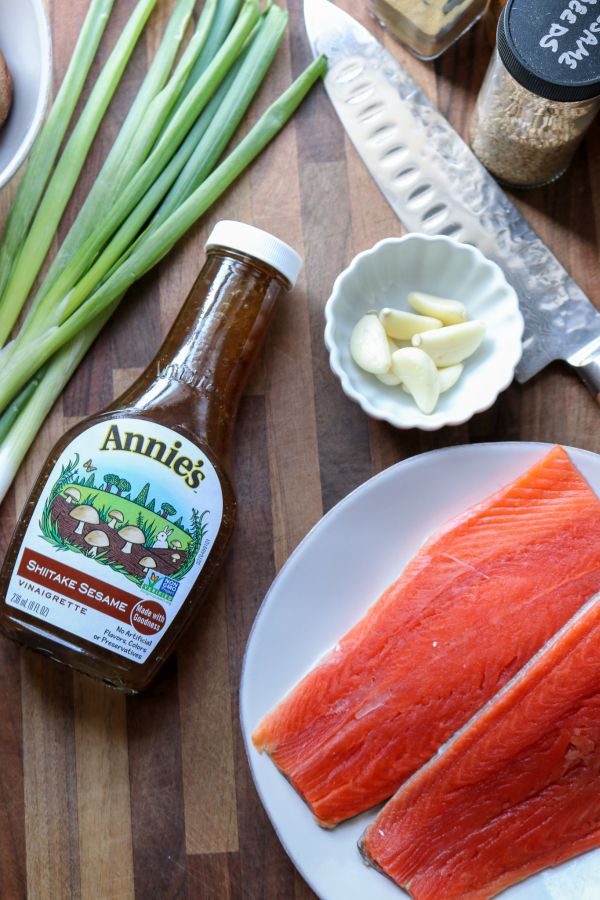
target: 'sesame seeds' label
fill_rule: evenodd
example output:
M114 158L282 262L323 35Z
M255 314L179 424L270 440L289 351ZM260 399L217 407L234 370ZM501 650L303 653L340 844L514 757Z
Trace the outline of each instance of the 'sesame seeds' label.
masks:
M159 424L138 419L118 418L91 426L68 445L53 468L32 515L14 567L6 602L63 630L137 662L144 663L168 629L200 573L218 533L222 517L223 501L219 479L209 459L189 439Z

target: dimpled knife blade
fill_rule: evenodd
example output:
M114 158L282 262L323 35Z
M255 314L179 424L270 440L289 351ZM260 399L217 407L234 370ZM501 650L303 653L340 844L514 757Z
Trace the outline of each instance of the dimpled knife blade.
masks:
M525 321L524 352L516 373L519 381L525 382L553 360L561 358L576 367L579 375L596 396L600 391L600 313L532 229L467 146L396 59L360 24L328 0L304 0L305 23L314 56L324 53L330 61L324 87L346 131L376 183L407 230L436 235L448 235L474 245L499 264L517 292Z

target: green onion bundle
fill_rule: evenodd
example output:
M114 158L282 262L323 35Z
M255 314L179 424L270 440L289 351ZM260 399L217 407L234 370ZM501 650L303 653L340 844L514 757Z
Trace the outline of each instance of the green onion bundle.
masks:
M40 426L86 352L131 285L162 258L276 136L326 69L324 57L314 62L261 117L228 155L222 157L267 73L287 28L287 13L273 4L262 13L256 0L207 0L186 46L182 46L197 0L178 0L160 46L108 156L77 217L28 306L19 330L9 339L39 275L94 138L156 0L139 0L99 77L59 158L59 152L115 0L92 0L64 80L45 125L38 138L6 224L0 247L0 361L4 377L0 381L0 502L4 496Z

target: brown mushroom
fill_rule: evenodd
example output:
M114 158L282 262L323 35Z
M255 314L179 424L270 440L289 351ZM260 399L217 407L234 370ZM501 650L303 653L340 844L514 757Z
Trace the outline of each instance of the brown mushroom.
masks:
M74 502L78 503L81 499L81 492L76 488L72 487L68 488L64 491L64 494L67 504Z
M148 556L141 558L139 564L143 569L146 575L149 569L156 569L156 563L154 559Z
M115 528L116 522L123 523L124 519L123 513L118 510L113 510L109 512L109 516L108 527L111 528Z
M177 550L181 549L182 545L180 541L178 540L173 540L171 543L171 547L176 550Z
M91 557L95 557L99 548L105 548L109 546L109 539L105 532L100 530L91 530L84 538L84 540L91 548L88 555Z
M0 50L0 128L8 117L12 105L13 93L13 86L12 79L3 55Z
M130 554L132 549L132 544L141 545L145 544L146 537L143 531L135 526L128 525L118 530L118 534L122 537L125 543L121 551L125 554Z
M74 533L78 535L83 534L85 524L94 525L99 525L99 517L95 507L88 505L78 505L68 515L79 523L76 528Z

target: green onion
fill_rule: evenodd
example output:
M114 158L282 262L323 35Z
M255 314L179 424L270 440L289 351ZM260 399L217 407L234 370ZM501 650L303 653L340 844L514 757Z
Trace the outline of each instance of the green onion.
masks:
M212 24L211 30L203 49L190 74L179 101L179 106L189 92L212 61L226 38L240 12L243 0L221 0L218 6Z
M4 344L14 325L43 263L63 213L69 200L96 133L138 39L157 0L140 0L99 77L49 183L32 224L8 279L0 303L0 346Z
M38 306L18 341L29 340L60 320L60 301L86 271L99 251L158 178L167 164L226 75L260 17L260 12L257 0L246 0L236 23L219 51L168 123L155 148L113 206L55 282ZM14 347L10 358L16 351Z
M240 143L213 172L167 220L137 245L131 254L76 312L61 325L53 327L26 347L16 350L0 386L0 411L4 409L51 356L111 308L130 286L165 256L183 235L223 193L278 133L296 110L314 83L325 74L327 64L325 58L321 57L313 63L263 115Z
M229 143L266 75L284 35L288 19L287 13L272 5L266 14L258 32L240 63L239 68L226 95L220 102L207 132L196 148L150 226L152 231L157 227L197 188L208 175Z
M181 173L151 222L136 242L132 243L117 263L124 261L140 241L159 227L178 206L197 188L213 169L236 130L266 75L285 32L288 19L288 13L273 5L268 9L246 48L190 133L173 161L174 167ZM64 314L70 314L89 293L89 286L83 279L69 296L64 306ZM139 206L103 253L94 269L112 274L112 270L100 265L122 236L121 232L126 226L132 231L133 216L144 219Z
M29 384L14 402L0 418L0 504L5 496L31 444L57 399L100 331L112 313L110 308L100 319L81 331L77 337L62 348Z
M21 338L28 333L42 303L52 304L53 293L48 301L45 299L73 257L91 234L144 162L188 79L192 68L205 44L214 18L217 0L207 0L195 32L184 52L175 72L165 85L169 73L195 5L195 0L180 0L172 16L159 50L113 146L81 210L60 249L30 307L21 330Z
M122 179L127 182L144 160L134 157L131 151L132 142L146 116L150 103L166 84L197 0L179 0L172 14L159 47L126 118L104 163L85 201L49 269L29 311L27 321L56 278L93 230L99 219L113 203L118 195Z
M119 259L135 241L140 231L181 172L176 184L153 224L153 231L183 202L211 171L236 129L265 75L282 40L287 23L287 13L273 6L263 20L238 66L232 83L201 140L194 147L187 140L151 187L92 266L62 301L56 304L57 315L54 324L61 324L89 297ZM22 341L30 336L25 332Z
M207 0L194 34L185 49L175 71L165 87L151 102L139 130L134 137L130 150L133 157L144 161L159 136L186 84L193 68L206 43L215 14L218 0ZM119 188L127 183L127 177L120 179Z
M0 297L3 292L9 277L17 253L23 243L47 182L94 58L108 21L114 0L92 0L68 67L48 117L33 147L25 173L19 187L6 224L0 247Z
M0 444L6 438L17 419L38 387L42 382L49 364L47 364L34 376L15 398L0 417ZM53 360L59 356L60 352L53 357ZM74 342L69 342L69 347Z

